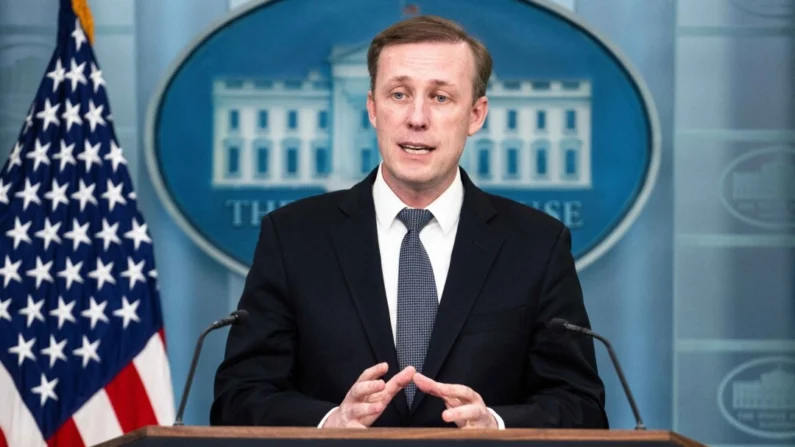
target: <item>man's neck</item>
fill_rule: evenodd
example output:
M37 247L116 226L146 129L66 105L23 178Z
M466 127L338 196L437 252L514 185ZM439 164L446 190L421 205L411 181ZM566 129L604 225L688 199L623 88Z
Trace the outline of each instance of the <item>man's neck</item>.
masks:
M429 185L424 188L413 188L393 178L387 169L382 169L383 178L386 184L403 203L412 208L423 209L432 203L448 189L456 178L456 172L434 185Z

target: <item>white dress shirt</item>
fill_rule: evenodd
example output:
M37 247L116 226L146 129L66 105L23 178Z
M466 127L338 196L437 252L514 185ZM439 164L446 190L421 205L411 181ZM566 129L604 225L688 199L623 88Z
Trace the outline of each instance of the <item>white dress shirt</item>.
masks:
M374 203L377 222L377 230L383 277L394 342L396 338L398 277L400 248L408 228L396 217L402 209L409 207L401 201L383 179L381 166L378 172L373 188ZM432 213L433 218L420 232L420 239L429 257L435 280L438 300L441 301L450 263L464 195L463 185L460 178L460 171L457 171L457 176L449 188L425 208Z
M377 231L383 277L394 343L396 340L398 275L400 248L408 228L396 217L403 208L410 208L389 188L382 175L383 164L378 170L372 190L377 223ZM438 300L441 301L449 268L464 196L464 190L459 169L451 185L435 200L425 208L433 214L433 218L420 232L420 239L429 257L435 280ZM504 422L494 411L488 408L497 421L500 429L504 429ZM331 411L320 422L319 427L323 426Z

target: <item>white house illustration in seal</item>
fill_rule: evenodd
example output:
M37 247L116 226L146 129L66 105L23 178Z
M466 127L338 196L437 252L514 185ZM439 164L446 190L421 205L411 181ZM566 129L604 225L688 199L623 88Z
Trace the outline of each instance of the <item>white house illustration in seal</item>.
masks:
M355 49L333 48L329 57L332 79L326 79L314 70L304 79L216 79L213 84L213 159L212 182L215 187L314 185L332 190L348 187L372 170L380 159L375 134L370 125L365 104L369 83L366 61L367 45ZM591 188L590 85L589 80L502 80L493 75L487 89L490 105L488 118L484 127L475 137L469 139L460 165L472 174L482 187L496 186L523 189L587 189Z
M725 376L718 388L718 406L723 417L735 428L750 435L765 439L790 440L795 439L795 358L783 356L773 356L753 359L737 366Z

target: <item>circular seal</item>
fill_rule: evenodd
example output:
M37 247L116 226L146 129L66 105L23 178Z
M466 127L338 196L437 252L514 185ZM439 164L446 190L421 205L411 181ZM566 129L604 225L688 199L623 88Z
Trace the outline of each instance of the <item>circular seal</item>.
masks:
M744 432L758 437L770 439L786 439L795 438L795 357L772 356L755 359L741 364L728 373L718 387L718 406L723 417L734 427Z
M572 230L572 251L580 270L595 261L620 239L639 214L655 183L660 161L660 133L655 107L642 79L613 45L568 11L546 2L505 0L448 2L442 0L400 1L340 0L322 3L306 0L259 1L234 11L206 31L178 58L151 102L146 125L147 165L158 193L169 212L198 245L228 267L244 275L252 258L261 218L271 210L307 196L350 187L368 174L381 161L374 132L366 116L365 101L369 85L365 56L371 38L382 29L412 14L434 14L455 20L487 45L494 59L494 71L488 87L489 113L484 129L468 139L460 164L480 188L545 211Z

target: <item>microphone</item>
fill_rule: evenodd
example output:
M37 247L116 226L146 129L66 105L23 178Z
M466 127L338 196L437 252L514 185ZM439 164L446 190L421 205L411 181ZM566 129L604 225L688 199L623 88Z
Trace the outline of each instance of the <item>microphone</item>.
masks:
M602 342L606 347L630 405L634 415L636 422L635 430L645 430L646 428L643 423L637 406L618 360L610 342L604 337L586 328L569 323L567 320L560 318L554 318L548 323L548 327L554 329L561 329L585 335L596 339Z
M204 339L210 332L229 325L240 324L245 322L249 318L249 313L243 309L238 309L226 317L214 322L201 333L198 339L181 400L178 412L173 426L183 426L184 424L182 420L190 389Z

